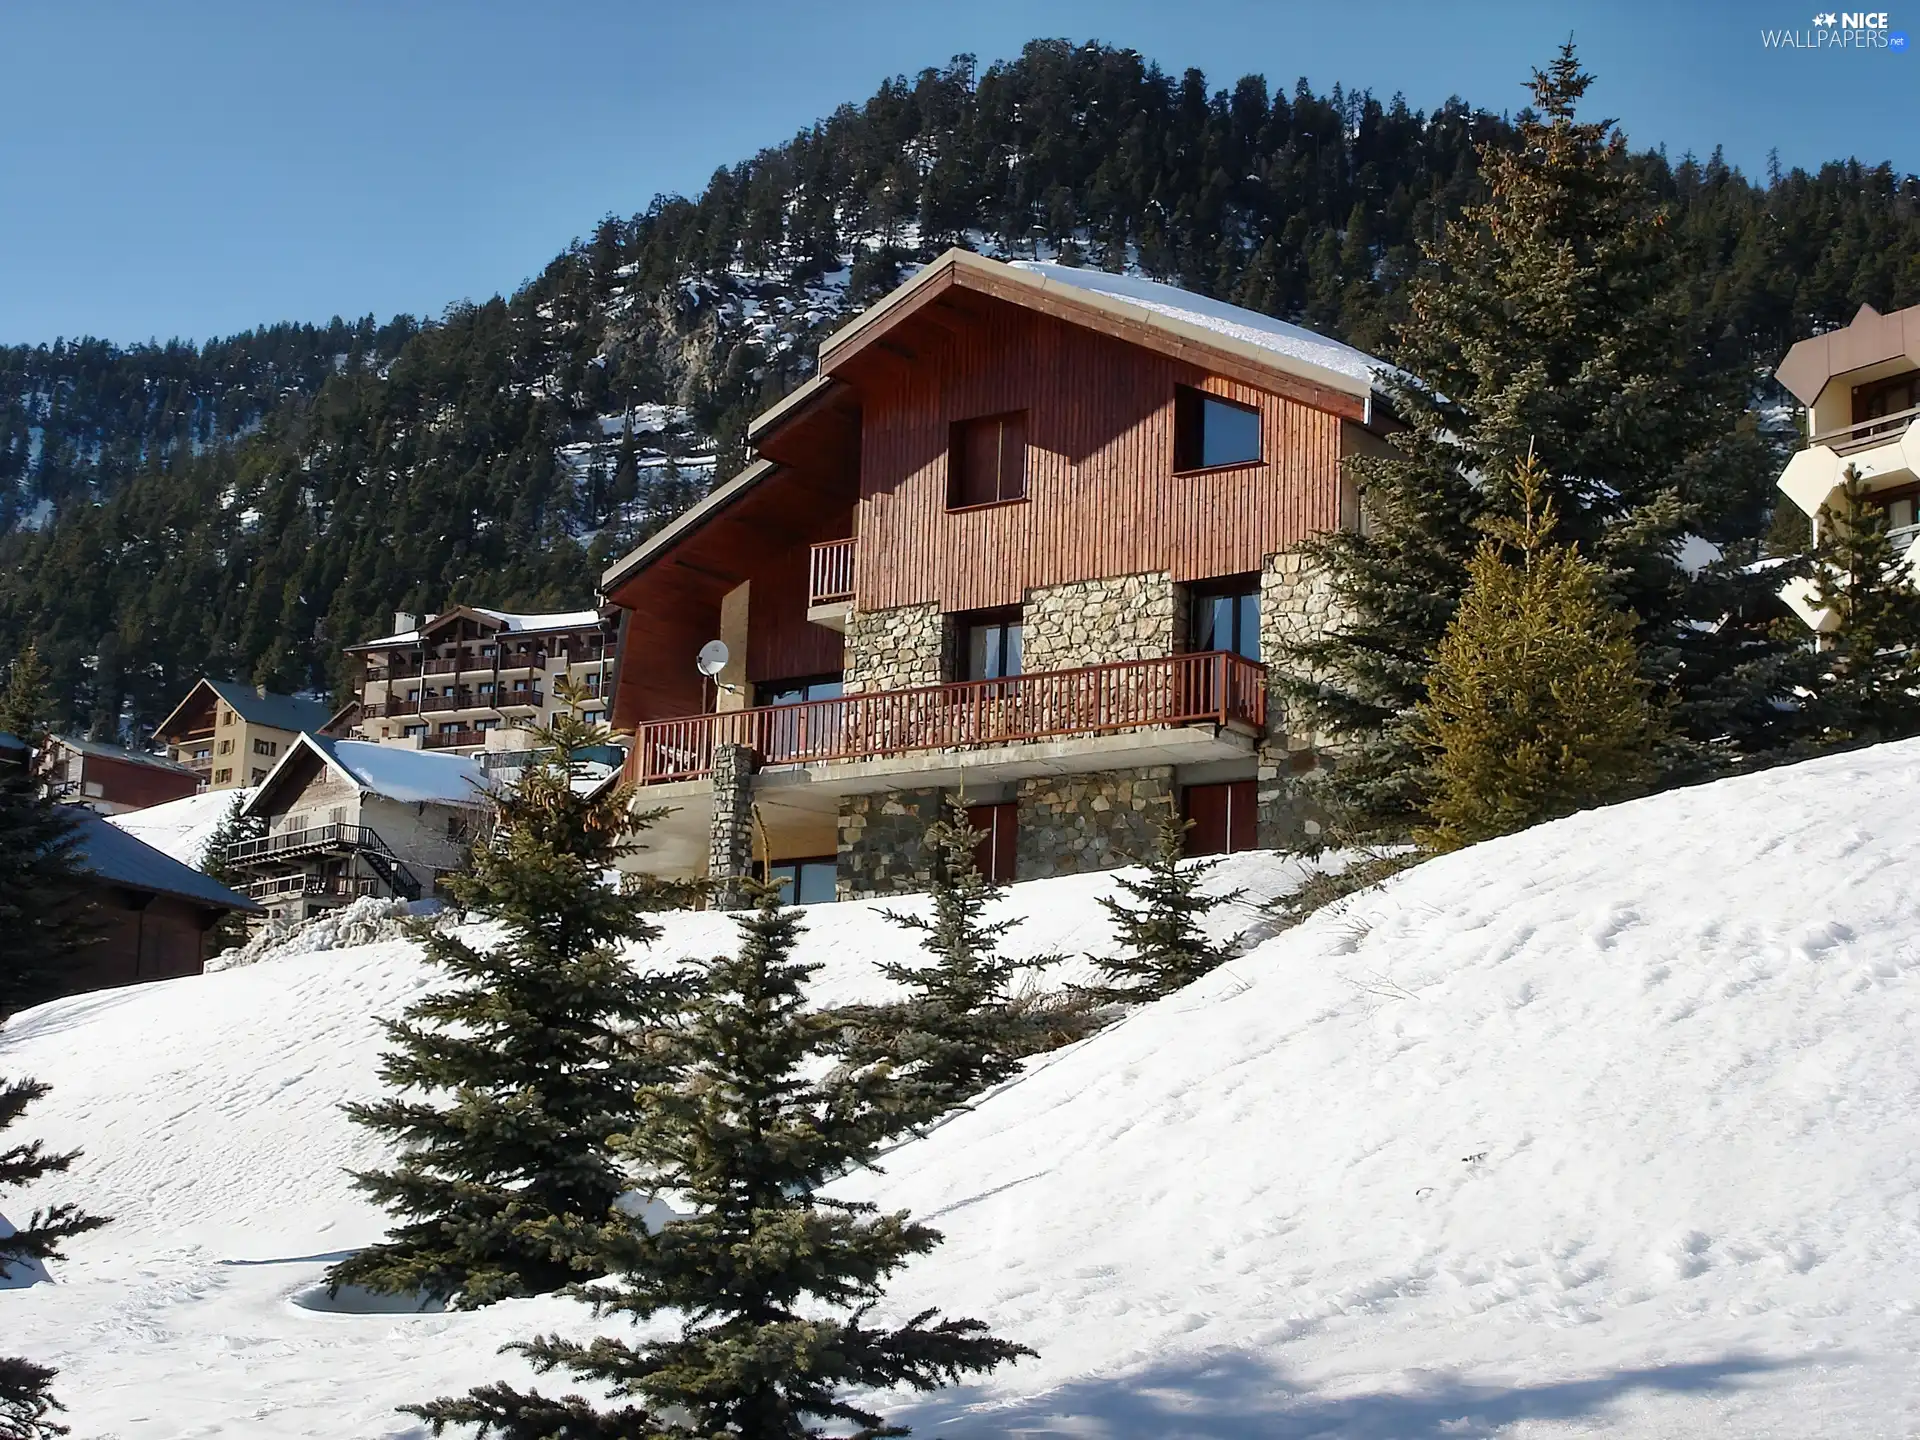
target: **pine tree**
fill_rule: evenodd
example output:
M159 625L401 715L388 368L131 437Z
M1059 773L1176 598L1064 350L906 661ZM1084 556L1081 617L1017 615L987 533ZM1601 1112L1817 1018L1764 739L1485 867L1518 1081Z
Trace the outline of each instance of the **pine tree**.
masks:
M51 1417L61 1408L49 1389L55 1371L22 1358L0 1356L0 1440L41 1440L69 1433ZM72 1202L62 1202L29 1215L24 1225L0 1237L0 1278L18 1262L38 1263L61 1258L61 1243L109 1223L104 1218L91 1215ZM30 1183L46 1175L66 1172L79 1152L49 1154L37 1140L0 1149L0 1191ZM21 1118L28 1105L48 1093L48 1087L36 1081L0 1081L0 1134Z
M425 957L454 983L412 1005L402 1020L385 1025L392 1044L381 1071L394 1096L344 1107L351 1118L399 1144L399 1161L392 1169L355 1174L356 1183L401 1219L388 1239L333 1266L328 1280L389 1293L419 1293L471 1309L506 1297L551 1291L576 1278L572 1256L556 1248L540 1227L559 1216L597 1224L630 1185L610 1139L626 1122L635 1090L668 1074L657 1031L679 989L674 977L637 972L623 947L657 938L650 896L609 887L605 872L636 845L632 798L627 785L589 796L573 783L582 768L573 753L606 737L574 712L535 734L540 754L516 785L496 795L492 836L475 848L471 873L448 881L464 910L501 923L504 937L489 951L442 932L424 932Z
M1866 744L1920 734L1920 591L1903 551L1889 538L1886 509L1869 501L1865 484L1851 464L1845 473L1839 508L1824 505L1820 513L1813 574L1815 605L1831 613L1834 625L1820 635L1819 677L1814 686L1814 710L1821 723L1822 739L1829 744Z
M853 1066L885 1063L893 1073L893 1094L904 1123L920 1127L1018 1072L1021 1060L1048 1047L1046 1016L1013 993L1016 974L1055 963L1054 955L1019 961L1000 953L1000 942L1019 920L987 921L986 912L998 889L981 874L974 853L982 834L972 829L963 797L948 796L943 803L945 815L928 826L921 842L930 862L926 895L932 906L929 916L886 910L883 917L920 937L919 946L934 958L931 963L881 962L881 973L908 992L903 1001L845 1009L842 1053Z
M1417 716L1418 737L1432 764L1426 824L1415 836L1427 847L1445 851L1640 792L1651 780L1663 728L1640 670L1630 618L1606 604L1598 571L1572 546L1551 540L1557 520L1540 465L1530 456L1514 476L1521 516L1487 520L1488 535L1469 564L1469 587L1438 649Z
M1643 671L1671 706L1685 744L1669 747L1674 764L1693 767L1779 744L1792 712L1776 705L1792 679L1786 652L1756 619L1767 577L1742 570L1743 553L1693 575L1678 562L1686 533L1748 549L1764 523L1777 461L1745 411L1751 367L1708 342L1706 310L1690 292L1663 206L1612 124L1574 118L1590 82L1570 45L1532 83L1534 108L1521 114L1514 139L1488 139L1478 151L1489 198L1446 226L1412 287L1392 371L1379 380L1406 429L1392 437L1390 453L1352 459L1368 526L1315 539L1305 549L1327 568L1341 618L1325 633L1296 646L1282 690L1308 721L1335 737L1336 765L1315 783L1343 841L1402 840L1421 814L1424 771L1415 721L1432 655L1466 587L1482 514L1514 509L1506 484L1524 454L1537 453L1566 536L1597 567L1607 599L1636 616Z
M77 814L46 797L25 773L0 771L0 937L0 1018L65 993L68 959L93 940L88 895L92 882L82 859Z
M0 693L0 732L11 733L36 749L46 738L50 704L48 671L40 658L37 643L29 642L10 665L5 691Z
M991 1336L978 1320L937 1320L930 1309L893 1328L872 1328L866 1321L893 1270L938 1245L941 1236L908 1216L821 1196L819 1187L852 1169L869 1167L896 1122L885 1075L820 1074L839 1022L806 1006L805 983L818 968L791 958L800 922L771 886L757 886L757 909L737 921L743 939L737 954L704 960L679 1042L685 1078L644 1089L625 1150L655 1196L669 1194L693 1211L654 1230L628 1219L601 1228L596 1245L610 1279L579 1292L597 1311L643 1322L669 1311L679 1318L678 1334L637 1344L605 1336L585 1345L548 1335L516 1346L543 1373L558 1369L613 1391L623 1404L603 1413L578 1394L559 1399L498 1384L410 1409L440 1433L450 1424L473 1425L504 1440L722 1440L794 1440L826 1434L818 1422L848 1425L862 1438L907 1434L846 1397L851 1388L905 1386L927 1390L1033 1352Z
M227 858L232 845L265 838L268 828L264 817L244 813L246 797L237 793L206 843L198 868L220 883L244 894L249 877L247 873L230 865ZM244 943L248 933L248 925L243 916L231 911L215 924L213 934L216 944L221 948Z
M1138 881L1120 877L1117 884L1131 901L1102 896L1099 902L1113 922L1121 948L1115 953L1094 961L1107 982L1085 990L1098 1003L1142 1003L1162 998L1206 975L1233 957L1236 943L1213 941L1200 924L1211 911L1242 898L1244 890L1206 894L1202 882L1219 866L1219 861L1184 859L1185 834L1192 824L1169 812L1156 826L1154 848L1143 860L1147 874Z

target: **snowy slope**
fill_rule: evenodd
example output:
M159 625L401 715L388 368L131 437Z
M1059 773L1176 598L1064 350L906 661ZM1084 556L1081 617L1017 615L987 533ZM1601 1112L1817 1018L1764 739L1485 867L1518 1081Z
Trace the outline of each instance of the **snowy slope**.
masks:
M1920 742L1831 759L1592 813L1431 863L1341 914L1325 915L1089 1042L1039 1061L1020 1079L844 1189L933 1218L948 1244L903 1274L888 1305L976 1315L1042 1353L980 1385L895 1405L919 1435L1088 1437L1908 1435L1920 1419L1920 893L1907 879L1919 834ZM47 1136L88 1150L68 1181L118 1222L81 1242L54 1284L0 1294L6 1344L60 1365L77 1432L131 1436L418 1436L390 1406L497 1376L525 1378L494 1346L542 1328L587 1329L573 1305L516 1301L473 1316L322 1314L290 1304L336 1252L373 1238L380 1220L343 1186L338 1168L374 1158L332 1106L372 1091L376 1025L423 982L407 944L296 956L199 979L56 1003L18 1018L0 1038L0 1073L35 1073L57 1088L32 1116ZM871 960L894 941L867 904L811 912L823 999L877 993ZM1017 887L1031 948L1096 939L1098 876ZM723 917L673 916L665 952L724 943ZM1271 858L1237 856L1227 883L1283 884Z

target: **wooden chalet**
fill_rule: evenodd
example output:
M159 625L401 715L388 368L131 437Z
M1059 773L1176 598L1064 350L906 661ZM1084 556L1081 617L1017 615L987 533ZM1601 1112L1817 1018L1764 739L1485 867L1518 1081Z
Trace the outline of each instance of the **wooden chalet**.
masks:
M1003 881L1127 863L1149 843L1154 819L1175 806L1191 817L1196 851L1269 845L1304 823L1286 777L1313 762L1313 736L1289 732L1268 690L1282 644L1326 622L1326 588L1293 548L1309 535L1360 521L1342 459L1382 442L1373 358L1303 329L1151 281L1051 265L1005 264L952 250L822 344L816 377L752 422L753 464L603 574L602 592L621 617L612 722L634 736L627 767L646 804L674 807L644 858L661 873L737 875L768 859L804 900L911 889L926 874L917 836L945 793L963 790L983 836L981 861ZM695 668L696 653L719 638L729 662L711 679ZM754 813L772 853L755 861Z

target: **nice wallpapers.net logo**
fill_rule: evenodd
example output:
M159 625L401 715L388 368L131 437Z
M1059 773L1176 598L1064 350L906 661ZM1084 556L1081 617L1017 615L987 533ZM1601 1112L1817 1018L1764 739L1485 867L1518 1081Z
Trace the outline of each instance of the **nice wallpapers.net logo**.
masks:
M1903 53L1910 47L1906 31L1891 29L1888 12L1816 12L1805 28L1767 29L1761 32L1763 46L1768 49L1840 52L1849 51Z

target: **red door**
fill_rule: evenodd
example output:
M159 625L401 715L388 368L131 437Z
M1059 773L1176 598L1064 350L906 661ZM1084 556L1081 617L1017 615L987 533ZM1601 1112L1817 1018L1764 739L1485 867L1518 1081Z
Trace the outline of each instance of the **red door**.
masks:
M1009 884L1014 880L1017 828L1017 806L1012 802L972 806L967 811L970 826L976 832L984 832L975 849L975 864L982 876L994 884Z
M1183 814L1192 823L1186 834L1186 853L1193 856L1235 853L1256 848L1255 783L1252 779L1212 784L1187 786L1183 792Z

